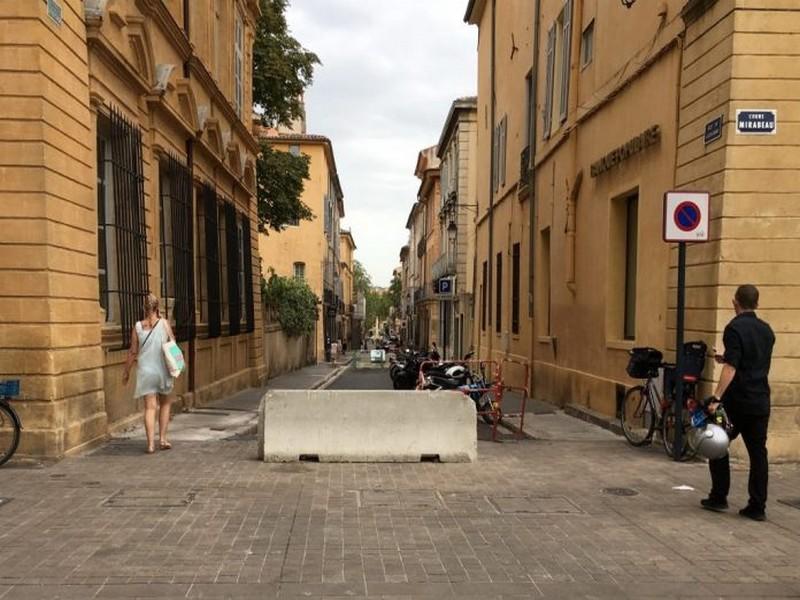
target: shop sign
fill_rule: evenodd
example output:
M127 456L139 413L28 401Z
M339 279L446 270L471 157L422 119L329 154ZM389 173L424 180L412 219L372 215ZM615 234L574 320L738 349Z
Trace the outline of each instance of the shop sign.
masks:
M747 110L741 109L736 111L737 134L748 135L775 135L777 132L777 111L773 109L753 109Z
M704 143L707 145L722 138L722 133L724 122L724 115L721 115L706 124L704 135Z
M608 154L591 165L591 176L596 177L644 150L649 147L659 143L661 136L660 125L654 125L629 141L625 144L615 149Z

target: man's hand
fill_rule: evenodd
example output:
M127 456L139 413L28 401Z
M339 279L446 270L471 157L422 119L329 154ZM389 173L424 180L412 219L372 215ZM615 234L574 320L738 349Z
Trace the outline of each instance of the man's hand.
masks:
M725 364L724 357L725 356L719 353L718 353L717 349L713 348L712 350L714 354L714 360L715 360L717 364Z
M716 413L718 406L719 408L720 402L718 401L712 401L707 407L707 412L709 415L713 415Z

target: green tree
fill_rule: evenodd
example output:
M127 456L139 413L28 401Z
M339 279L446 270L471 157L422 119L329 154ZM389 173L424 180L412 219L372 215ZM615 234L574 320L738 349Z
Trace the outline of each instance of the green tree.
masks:
M376 318L380 321L385 320L389 315L391 304L388 293L373 289L369 289L366 295L366 324L368 328L373 328Z
M320 62L315 54L305 49L289 32L285 15L288 0L260 0L261 16L257 24L253 52L253 101L259 107L263 124L269 126L286 125L303 114L302 95L313 79L314 66ZM260 229L280 231L290 223L314 218L311 209L301 201L305 181L309 175L309 160L307 156L296 156L272 148L263 141L257 163L257 192Z
M366 298L372 287L372 280L362 263L355 259L353 267L354 288L356 293L361 292Z
M290 223L302 220L311 220L314 216L311 210L301 199L305 183L309 176L310 158L304 154L297 156L273 149L268 143L262 141L260 154L257 160L257 187L259 226L262 231L274 230L281 231Z
M320 64L319 56L306 49L290 34L285 15L288 0L259 0L262 13L257 25L253 51L253 101L262 111L262 121L265 125L274 126L281 124L287 125L294 119L303 115L302 95L313 79L315 65Z
M402 289L402 283L398 273L394 273L388 290L388 294L390 306L399 311L401 307Z
M319 300L304 280L291 277L279 277L271 268L269 280L262 280L262 298L267 307L275 312L283 330L289 337L298 337L313 332L315 322L318 320L318 310Z

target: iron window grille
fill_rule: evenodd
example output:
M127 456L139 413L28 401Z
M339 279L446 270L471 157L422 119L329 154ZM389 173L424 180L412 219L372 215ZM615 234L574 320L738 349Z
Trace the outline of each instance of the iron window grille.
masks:
M254 298L252 260L252 252L251 223L248 217L242 215L243 231L244 261L244 287L245 301L246 333L252 333L255 329L255 321Z
M503 260L502 251L496 254L496 304L495 327L495 332L500 333L502 329L502 302L503 280Z
M161 280L166 317L175 323L174 331L177 341L187 341L195 337L195 308L193 263L194 255L194 244L192 228L194 222L193 211L191 175L187 167L171 154L159 162L160 192Z
M217 193L209 184L204 184L201 190L205 244L204 270L206 282L206 295L208 338L215 338L221 336L221 312L222 304L220 290L220 256L219 249Z
M148 291L147 237L146 233L144 199L144 185L141 130L113 108L108 118L100 116L98 120L98 266L100 303L106 312L106 320L121 325L121 349L130 347L132 330L141 313L141 308Z
M227 201L224 205L225 219L225 233L226 255L225 265L228 294L228 307L229 335L233 336L239 334L241 330L241 320L242 306L240 288L240 257L239 230L237 226L237 215L234 205Z

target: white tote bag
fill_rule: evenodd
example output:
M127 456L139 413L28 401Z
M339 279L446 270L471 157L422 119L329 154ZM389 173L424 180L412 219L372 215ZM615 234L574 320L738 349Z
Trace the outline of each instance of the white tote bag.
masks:
M186 367L184 357L180 348L175 341L170 340L162 345L163 353L167 368L173 378L179 377Z

